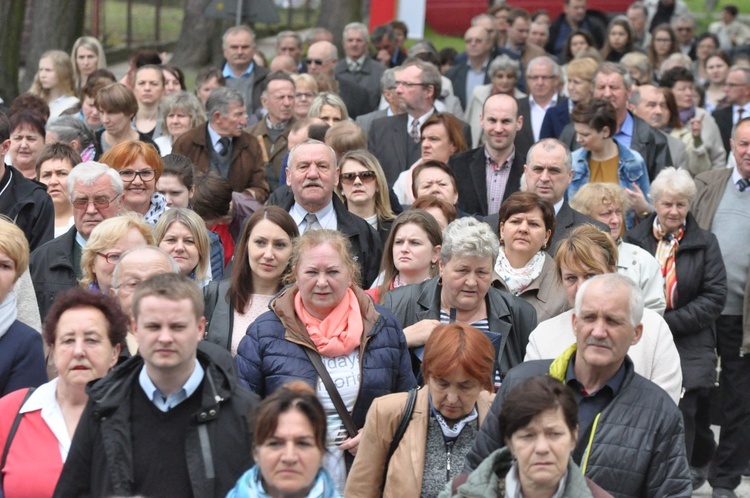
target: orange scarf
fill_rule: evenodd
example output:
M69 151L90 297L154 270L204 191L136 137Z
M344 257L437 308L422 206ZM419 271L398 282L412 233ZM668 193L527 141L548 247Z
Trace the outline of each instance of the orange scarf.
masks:
M652 227L654 237L657 242L656 252L655 256L661 266L661 269L665 284L665 288L666 310L674 309L677 298L677 280L675 263L676 255L676 251L684 234L684 223L679 229L677 233L668 235L663 232L657 216Z
M354 351L360 344L364 329L364 325L358 300L354 292L349 288L343 298L324 320L320 320L311 315L304 306L300 292L297 292L294 298L294 307L297 315L305 326L309 336L322 356L333 357L348 355Z

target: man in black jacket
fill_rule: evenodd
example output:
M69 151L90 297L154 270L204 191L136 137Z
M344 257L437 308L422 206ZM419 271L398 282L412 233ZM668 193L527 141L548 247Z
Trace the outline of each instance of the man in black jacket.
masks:
M627 356L628 348L640 340L642 332L643 299L640 289L626 277L614 273L595 276L583 284L577 294L573 322L577 343L555 360L541 360L526 362L512 369L505 378L472 449L467 456L464 471L472 470L493 451L504 446L504 436L500 431L499 416L506 394L528 377L547 374L565 383L573 390L579 409L578 441L571 458L583 469L584 475L609 492L619 497L645 498L667 496L690 496L691 486L685 449L683 424L679 409L665 391L634 372L632 362Z
M363 219L349 212L344 205L333 192L339 180L339 169L336 164L335 152L325 144L316 140L308 139L293 148L289 155L287 171L287 184L291 189L285 194L272 198L269 202L283 208L289 212L302 234L308 230L327 229L338 230L350 240L352 256L360 268L363 288L368 288L378 275L380 262L382 255L382 246L378 232Z
M259 398L237 384L230 352L213 344L201 342L205 327L203 295L194 282L178 274L169 273L156 276L140 284L133 299L133 328L139 344L139 353L87 388L89 399L78 426L54 496L134 496L224 497L243 472L252 466L250 413Z
M549 39L545 49L549 53L557 56L559 60L563 60L564 43L574 30L581 29L588 31L594 39L598 48L602 48L605 39L606 27L604 23L598 18L587 13L587 0L566 0L563 8L563 12L553 21L549 29Z

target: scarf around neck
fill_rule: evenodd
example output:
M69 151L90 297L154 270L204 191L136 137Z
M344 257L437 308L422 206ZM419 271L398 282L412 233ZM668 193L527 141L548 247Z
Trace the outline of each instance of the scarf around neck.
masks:
M518 296L541 274L545 259L545 252L541 250L535 254L524 267L518 269L513 267L508 260L505 251L505 247L501 246L495 266L495 271L506 284L510 292L516 296Z
M451 442L458 438L465 426L478 418L478 413L475 405L471 412L459 420L451 426L434 406L432 401L431 394L428 394L430 409L433 415L436 419L441 429L445 442Z
M294 307L297 315L305 326L309 336L322 356L335 357L351 354L360 344L364 329L364 325L360 306L356 295L352 289L348 288L346 293L342 299L330 313L322 320L314 317L307 311L302 300L301 294L298 290L294 297Z
M16 298L14 292L11 290L0 304L0 338L6 334L10 327L17 319L17 313Z
M657 217L654 217L653 234L657 242L655 258L659 261L665 284L666 309L673 309L677 298L677 282L675 262L675 256L680 242L684 235L684 223L680 227L676 234L666 234L660 224Z

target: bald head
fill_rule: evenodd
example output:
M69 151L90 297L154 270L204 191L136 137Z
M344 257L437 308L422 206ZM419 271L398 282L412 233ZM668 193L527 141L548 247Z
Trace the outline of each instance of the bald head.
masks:
M320 41L314 43L309 47L306 61L308 66L308 73L314 76L319 74L323 74L333 76L334 67L338 59L338 53L335 45L327 41Z

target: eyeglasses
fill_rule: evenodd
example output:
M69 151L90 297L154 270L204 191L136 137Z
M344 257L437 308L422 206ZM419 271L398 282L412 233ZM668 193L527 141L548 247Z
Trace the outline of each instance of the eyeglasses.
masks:
M369 183L375 180L376 176L375 172L371 171L362 171L360 172L344 173L340 175L340 180L345 184L349 185L354 183L355 179L359 178L362 183Z
M126 281L119 285L113 287L114 289L119 290L121 289L130 293L132 293L141 282L141 280L135 279L130 280Z
M315 95L315 94L308 92L300 92L295 94L295 98L300 99L304 98L305 99L312 99Z
M314 59L308 58L304 60L307 65L311 65L313 64L317 65L321 65L325 62L321 59Z
M535 76L528 76L525 78L529 81L535 81L539 80L548 81L554 80L558 77L554 75L537 75Z
M411 88L417 86L427 86L427 83L421 83L400 81L396 81L395 83L396 89L400 86L404 86L408 88Z
M115 265L120 261L121 257L121 253L111 253L107 254L100 252L96 252L96 254L102 257L110 264Z
M146 169L141 171L125 170L120 170L119 174L121 178L124 182L130 182L134 181L135 177L139 176L143 182L147 182L155 178L155 170L151 169Z
M726 82L725 81L724 86L730 88L735 88L747 86L747 83L732 83Z
M93 203L96 209L104 209L106 208L119 197L119 193L111 200L106 197L97 197L92 199L86 198L81 198L73 200L72 204L74 208L79 209L84 209L88 208L89 204Z

